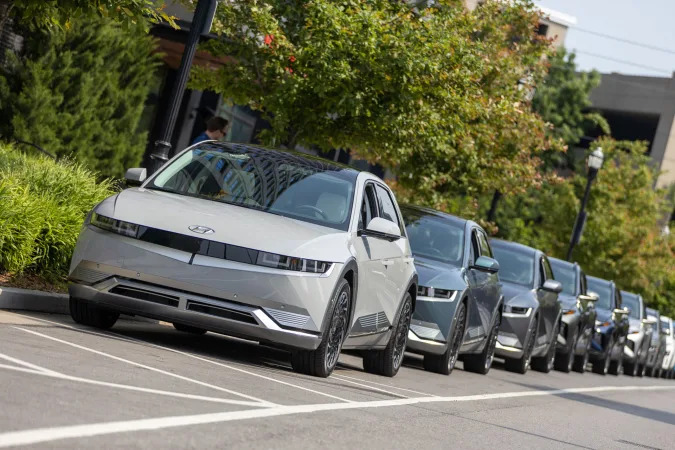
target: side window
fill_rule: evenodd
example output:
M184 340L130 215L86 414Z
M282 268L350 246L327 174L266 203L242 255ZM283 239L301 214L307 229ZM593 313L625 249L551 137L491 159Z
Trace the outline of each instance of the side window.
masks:
M587 281L585 273L582 271L580 272L581 294L587 295Z
M615 289L615 300L616 308L622 308L622 298L619 289Z
M376 186L377 197L380 213L380 217L390 221L398 225L402 236L405 236L405 230L403 229L402 222L399 220L394 203L390 193L386 189L379 185Z
M476 233L474 229L471 233L471 241L469 247L470 251L469 260L469 266L473 265L478 257L479 253L479 247L477 241Z
M358 230L363 230L367 225L373 217L377 217L377 209L376 200L372 183L370 183L365 186L363 200L360 213Z
M480 248L480 255L485 256L492 258L493 256L492 252L490 247L486 236L484 232L477 230L476 233L478 237L478 241Z
M543 267L545 275L547 280L550 279L554 279L554 277L552 269L548 260L546 257L543 257L542 260Z

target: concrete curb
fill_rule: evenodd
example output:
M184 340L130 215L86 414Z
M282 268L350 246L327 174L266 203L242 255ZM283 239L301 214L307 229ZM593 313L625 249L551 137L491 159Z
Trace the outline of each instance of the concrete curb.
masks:
M45 313L69 315L69 294L51 293L42 291L7 287L0 287L0 309L32 311ZM159 321L143 317L122 315L124 319L150 323L158 323Z
M69 314L69 296L66 294L50 293L41 291L6 287L0 287L0 308L5 309L9 309L33 311L58 314Z

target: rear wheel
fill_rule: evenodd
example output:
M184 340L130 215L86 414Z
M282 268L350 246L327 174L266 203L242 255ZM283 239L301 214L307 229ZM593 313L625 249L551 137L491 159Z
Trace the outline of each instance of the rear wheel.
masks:
M316 350L294 350L291 354L291 362L293 369L297 372L319 377L328 377L334 369L337 363L343 343L347 333L349 322L349 317L351 301L351 288L347 280L343 279L338 286L335 303L330 321L322 342Z
M454 368L464 336L466 319L466 306L464 302L460 302L453 321L451 340L445 353L441 355L426 355L424 358L424 366L425 370L442 374L449 375Z
M536 317L533 323L532 328L529 333L528 339L522 357L518 359L505 358L505 368L510 371L524 374L529 370L532 358L531 356L533 351L536 339L537 325L538 321Z
M103 329L109 329L115 324L119 317L119 313L98 307L98 306L76 298L70 297L69 302L70 315L75 322L81 324Z
M562 372L569 373L573 368L575 360L575 350L577 345L578 335L578 328L575 327L572 334L569 339L569 343L566 354L560 354L556 356L555 365L555 369Z
M487 341L485 347L481 353L473 355L464 355L464 370L485 375L489 372L494 358L494 353L498 336L499 325L501 318L497 317Z
M185 325L178 323L173 323L174 328L178 331L197 335L201 335L206 334L207 330L196 327Z
M392 334L389 342L384 350L372 350L364 352L363 363L363 367L366 372L392 377L396 375L402 363L404 352L406 346L412 311L412 298L410 293L406 293L396 327L392 330Z

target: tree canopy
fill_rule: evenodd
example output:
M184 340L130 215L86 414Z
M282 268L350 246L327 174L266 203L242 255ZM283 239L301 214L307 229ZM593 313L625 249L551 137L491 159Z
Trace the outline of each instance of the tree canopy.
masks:
M470 13L459 0L439 0L423 10L408 3L385 0L271 0L251 2L234 0L218 10L213 29L222 37L205 44L204 49L231 62L220 68L201 68L194 71L191 86L215 91L236 102L262 112L272 125L259 137L269 145L317 146L323 149L348 148L358 156L392 169L398 177L398 187L416 201L442 208L449 193L473 194L496 188L506 191L519 190L539 182L537 154L553 145L546 137L547 124L529 108L530 87L543 76L548 42L534 33L539 15L529 0L490 2Z

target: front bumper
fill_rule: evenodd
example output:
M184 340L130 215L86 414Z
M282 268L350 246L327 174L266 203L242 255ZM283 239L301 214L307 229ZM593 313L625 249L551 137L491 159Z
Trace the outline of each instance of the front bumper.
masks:
M105 232L92 227L86 227L82 232L73 257L70 276L70 295L121 312L190 325L225 334L293 348L314 349L320 344L323 325L340 274L341 264L334 264L328 272L321 275L291 272L191 254Z
M642 330L640 332L632 334L628 334L625 348L624 349L624 362L632 364L635 363L641 363L638 360L638 355L642 358L641 348L643 345L645 334Z
M498 335L495 351L495 355L500 357L507 358L517 359L522 357L528 332L530 325L532 313L532 308L529 308L527 314L511 313L503 313Z
M558 353L565 354L571 351L575 351L575 349L571 347L569 340L572 336L571 331L579 328L579 323L581 320L581 314L577 311L573 314L566 314L561 317L561 326L560 333L557 340L556 350Z
M460 302L453 297L453 300L445 299L432 298L424 296L419 296L416 300L416 307L412 318L408 335L407 350L414 353L440 355L444 353L447 349L450 326L455 316L457 305Z

